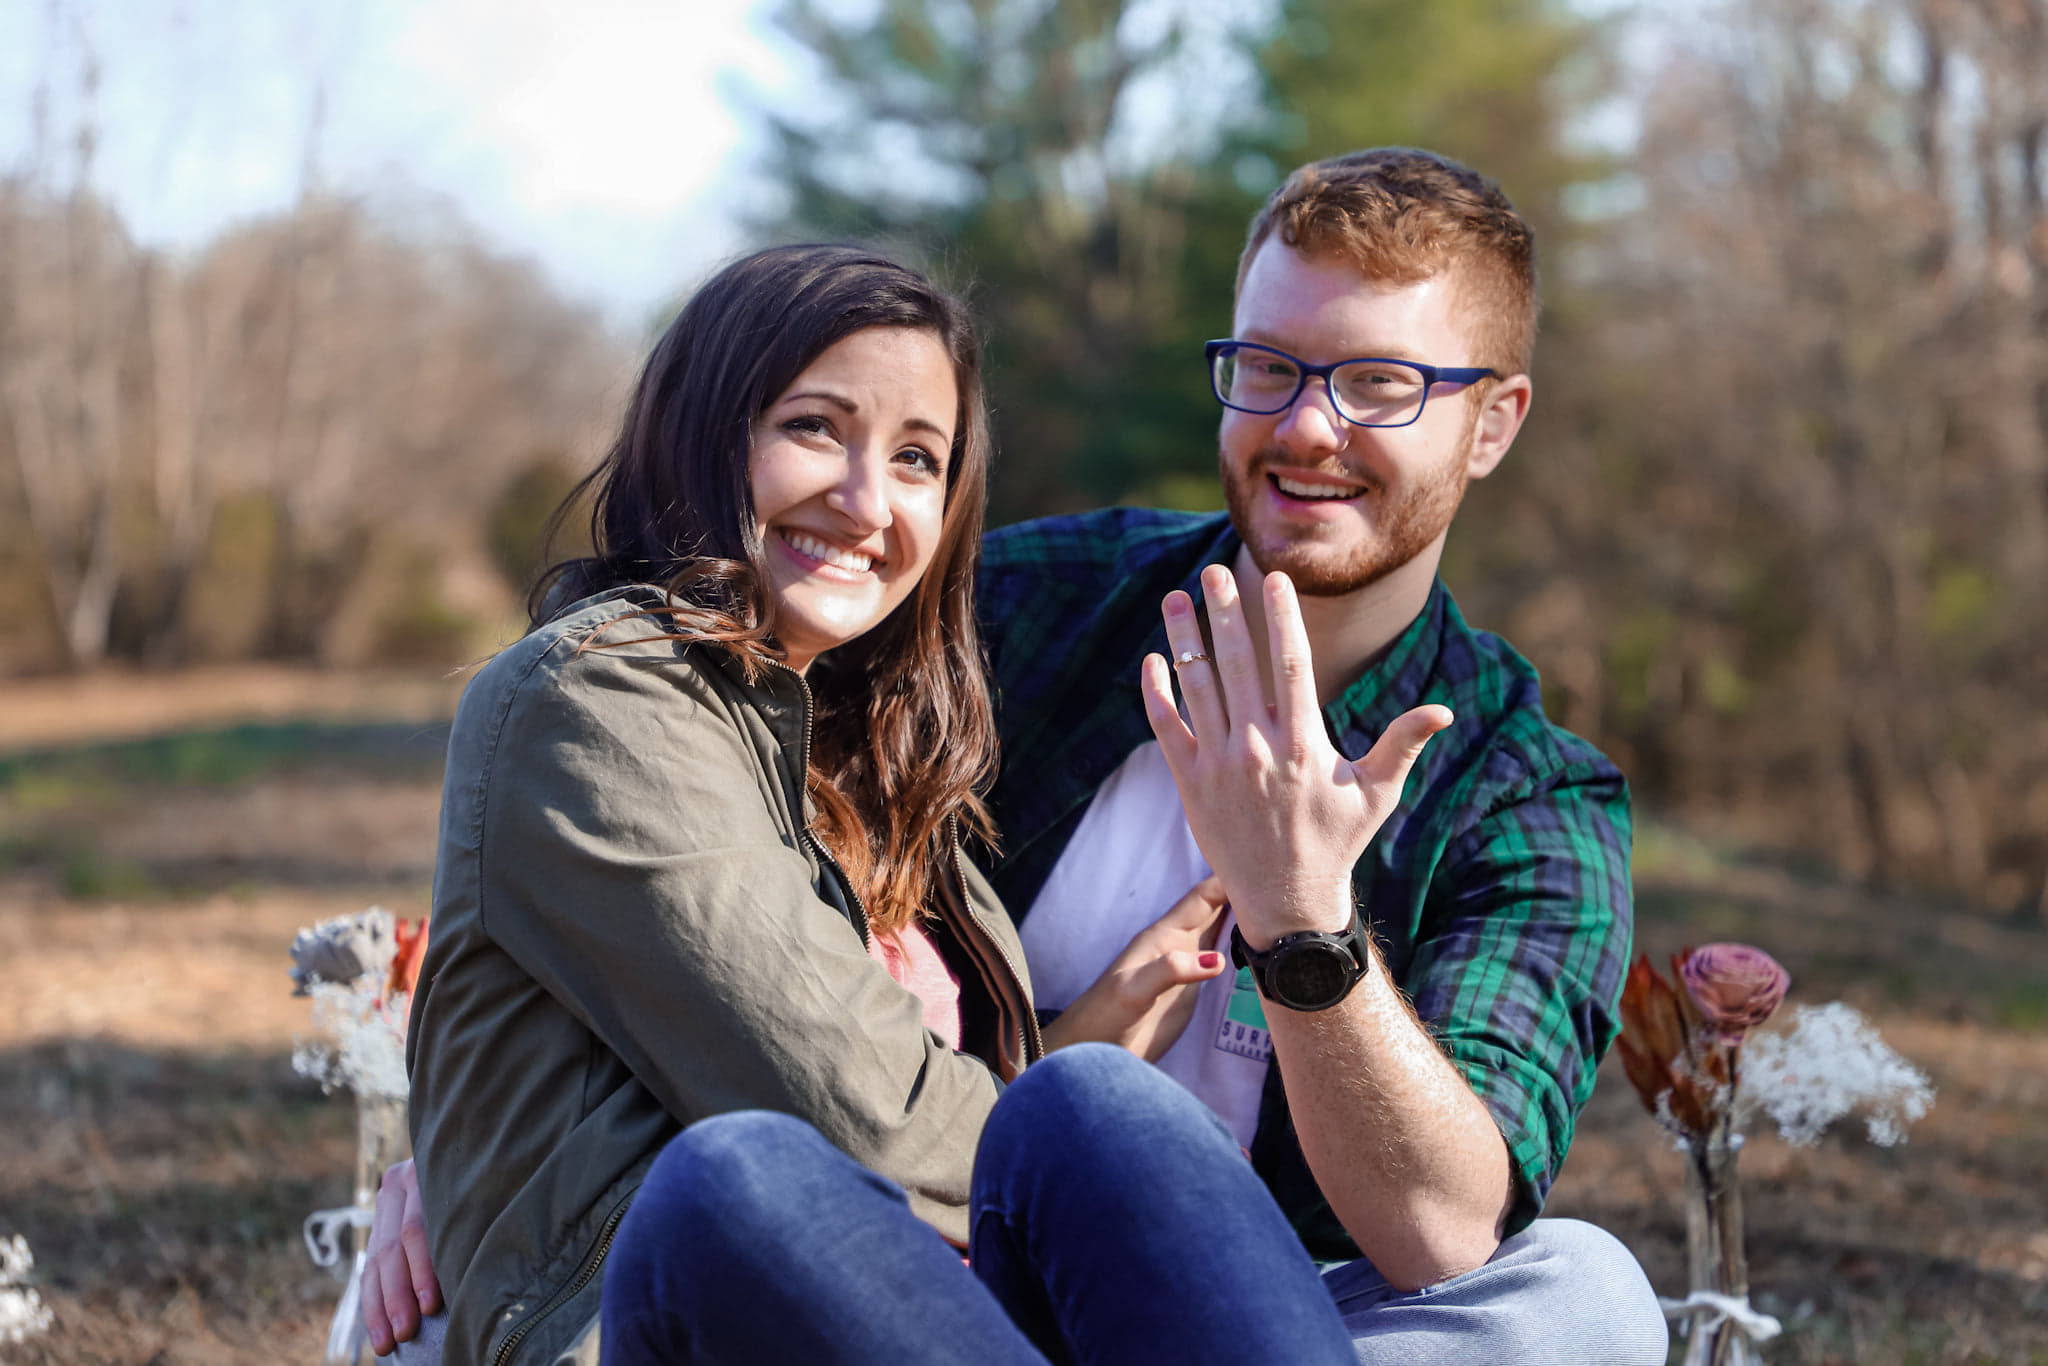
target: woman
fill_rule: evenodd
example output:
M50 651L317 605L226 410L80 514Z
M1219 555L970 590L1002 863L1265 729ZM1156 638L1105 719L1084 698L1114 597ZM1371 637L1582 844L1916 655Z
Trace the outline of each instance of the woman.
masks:
M650 1167L679 1129L707 1116L763 1111L798 1117L820 1142L886 1182L903 1209L962 1246L975 1146L1002 1085L1044 1052L1012 926L958 847L962 831L987 835L975 787L991 768L994 740L969 601L990 455L974 337L961 306L911 271L854 248L792 246L744 257L699 290L652 352L594 488L593 556L557 567L535 593L532 630L483 669L466 692L450 740L431 941L409 1038L414 1146L434 1269L447 1292L446 1361L538 1362L589 1349L613 1248L659 1243L663 1229L620 1228ZM1062 1019L1058 1042L1093 1036L1144 1048L1173 1032L1191 1000L1172 989L1222 971L1212 940L1220 895L1198 888Z

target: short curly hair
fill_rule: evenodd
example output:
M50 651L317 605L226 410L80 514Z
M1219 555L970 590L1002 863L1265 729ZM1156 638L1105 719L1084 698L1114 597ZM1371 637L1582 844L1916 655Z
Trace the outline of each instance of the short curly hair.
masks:
M1436 153L1412 148L1374 148L1307 164L1294 171L1253 217L1236 282L1240 292L1254 256L1271 236L1311 257L1335 256L1356 266L1369 282L1399 286L1447 273L1456 276L1463 301L1481 314L1473 338L1479 354L1471 359L1506 376L1528 371L1537 327L1538 302L1534 235L1496 183Z

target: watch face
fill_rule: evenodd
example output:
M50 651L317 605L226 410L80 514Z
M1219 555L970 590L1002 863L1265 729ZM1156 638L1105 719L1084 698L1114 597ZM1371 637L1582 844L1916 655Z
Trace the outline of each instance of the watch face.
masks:
M1282 1003L1301 1008L1321 1008L1343 997L1355 976L1355 965L1350 955L1333 944L1313 940L1295 947L1272 964L1272 983Z

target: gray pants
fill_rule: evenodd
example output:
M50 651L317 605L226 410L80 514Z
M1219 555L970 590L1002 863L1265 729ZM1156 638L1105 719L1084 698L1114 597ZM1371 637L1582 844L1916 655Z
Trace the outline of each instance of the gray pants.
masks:
M383 1360L392 1360L403 1366L439 1366L446 1323L445 1314L423 1317L419 1334L412 1342L399 1344L392 1356Z
M1644 1272L1623 1243L1594 1225L1571 1219L1540 1219L1504 1243L1484 1267L1416 1292L1398 1292L1364 1259L1332 1265L1323 1278L1350 1329L1361 1366L1465 1366L1470 1363L1515 1363L1521 1366L1661 1366L1667 1357L1668 1328Z

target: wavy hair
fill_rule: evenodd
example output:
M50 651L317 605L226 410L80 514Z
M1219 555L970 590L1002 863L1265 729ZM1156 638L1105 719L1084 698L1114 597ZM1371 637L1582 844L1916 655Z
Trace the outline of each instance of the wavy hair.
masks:
M652 584L670 594L677 639L722 643L755 676L781 659L749 472L753 423L824 350L853 333L872 327L907 328L935 335L952 361L959 395L941 532L930 566L910 596L873 629L819 657L807 672L815 713L807 787L817 811L814 832L844 869L878 930L893 931L920 916L951 855L950 830L956 820L979 839L993 836L979 793L994 770L996 739L973 614L973 585L984 518L991 449L977 336L964 305L913 270L859 247L803 244L763 250L729 264L695 293L655 346L634 388L617 438L604 460L561 505L555 524L588 495L592 555L557 562L543 574L527 600L534 626L574 601L624 584Z

